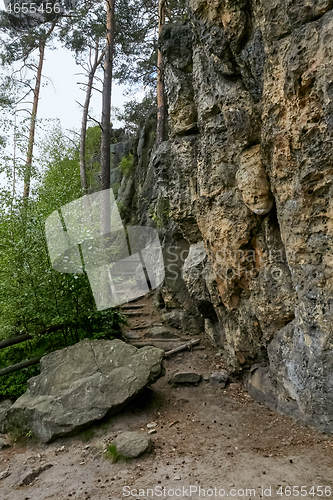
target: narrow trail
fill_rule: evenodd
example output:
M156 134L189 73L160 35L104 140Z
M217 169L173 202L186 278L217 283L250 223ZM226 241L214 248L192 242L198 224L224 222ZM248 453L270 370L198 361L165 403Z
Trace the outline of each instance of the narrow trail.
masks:
M207 498L219 499L228 497L245 499L266 498L279 499L290 496L288 486L294 486L303 492L302 498L316 498L318 491L311 487L326 486L325 499L333 495L333 439L300 424L287 417L277 415L264 406L252 400L237 381L232 380L225 388L209 379L210 373L223 369L223 363L213 348L203 340L198 348L182 352L165 361L166 375L121 413L111 417L74 437L60 439L48 445L40 445L27 440L0 452L0 474L7 472L0 481L0 500L105 500L165 498L170 499L189 498L196 500ZM122 307L129 320L123 334L134 344L152 343L169 348L191 338L164 324L159 313L155 311L150 296ZM127 430L141 430L148 433L147 423L156 423L156 433L152 434L153 452L134 460L114 463L104 457L103 449L121 432ZM202 374L204 379L199 385L174 387L167 383L173 371L190 370ZM28 475L27 485L19 486Z
M120 309L127 318L128 325L123 330L124 339L128 342L137 347L141 347L145 345L151 345L158 347L167 351L177 347L193 339L193 337L178 329L173 327L164 321L159 311L154 307L152 295L148 295L133 302L123 305Z

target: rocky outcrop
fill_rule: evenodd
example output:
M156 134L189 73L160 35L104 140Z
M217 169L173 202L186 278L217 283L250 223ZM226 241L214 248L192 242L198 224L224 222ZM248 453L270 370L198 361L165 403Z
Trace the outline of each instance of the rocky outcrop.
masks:
M158 225L164 239L165 253L170 246L178 247L174 282L167 277L162 295L162 304L198 312L211 339L223 348L225 360L232 371L248 373L248 386L251 393L280 411L294 415L324 430L333 432L333 270L332 240L333 222L332 188L333 168L333 69L330 63L333 55L333 1L265 0L189 0L189 23L166 26L160 42L165 62L166 93L169 105L169 139L156 149L138 184L137 212L143 223Z
M16 400L7 412L5 424L5 432L14 431L23 433L31 432L33 436L44 442L75 432L107 415L118 411L147 385L157 380L163 374L162 361L165 352L154 347L136 348L119 340L106 341L102 340L91 341L86 340L67 348L54 352L41 359L41 374L29 380L29 387L26 393Z

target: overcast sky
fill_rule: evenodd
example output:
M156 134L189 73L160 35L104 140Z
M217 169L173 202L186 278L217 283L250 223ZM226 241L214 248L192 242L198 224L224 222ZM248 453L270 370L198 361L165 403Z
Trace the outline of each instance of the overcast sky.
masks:
M87 80L84 76L78 75L83 69L76 65L72 54L65 49L59 48L58 50L46 50L44 69L44 83L48 83L41 91L41 96L39 112L39 118L59 118L63 127L68 129L79 128L81 119L82 112L79 105L76 101L83 103L84 99L84 93L76 82ZM101 104L101 94L95 91L92 98L90 110L90 115L96 119L100 120ZM112 106L121 107L125 100L123 94L124 88L114 84L112 92Z
M41 118L58 118L61 124L64 129L79 129L81 118L81 110L76 101L83 102L84 94L75 82L82 81L83 76L75 75L83 70L75 64L73 54L64 49L60 48L56 50L46 50L43 74L44 78L43 82L48 84L41 89L38 117ZM91 116L100 120L101 104L101 93L95 92L92 99L90 111ZM123 95L124 89L118 85L114 85L112 93L112 106L121 107L126 99ZM0 9L4 9L4 1L0 0Z

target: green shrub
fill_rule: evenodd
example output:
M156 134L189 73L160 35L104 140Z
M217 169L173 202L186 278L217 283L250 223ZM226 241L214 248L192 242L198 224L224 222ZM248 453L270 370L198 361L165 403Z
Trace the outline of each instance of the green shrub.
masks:
M119 461L126 461L129 459L118 453L117 449L115 444L109 444L107 447L105 454L105 456L106 458L111 460L113 464Z
M134 157L132 153L130 153L127 155L122 157L121 161L119 165L124 176L127 177L130 175L133 169L134 165Z
M124 320L116 310L97 311L87 276L83 274L66 274L55 271L50 264L44 228L45 221L51 213L67 203L82 196L78 152L56 131L50 137L45 147L44 155L43 174L35 187L29 200L23 204L20 199L3 198L3 207L0 213L0 340L16 335L27 333L35 338L31 341L5 349L0 351L0 369L27 359L40 356L74 343L84 338L112 338L120 335L120 325ZM31 367L0 379L0 398L16 398L26 390L27 379L38 373L38 367ZM48 335L40 335L40 333L57 325L63 325L62 331ZM98 132L91 136L91 150L98 141Z

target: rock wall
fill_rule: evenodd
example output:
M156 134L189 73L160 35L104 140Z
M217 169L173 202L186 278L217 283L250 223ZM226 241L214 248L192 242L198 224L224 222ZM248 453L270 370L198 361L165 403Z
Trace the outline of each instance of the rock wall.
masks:
M333 214L332 188L333 168L333 0L189 0L189 20L185 25L166 25L160 41L165 63L166 90L169 112L169 139L153 152L150 162L136 174L136 210L141 223L155 224L160 229L165 248L178 248L177 280L167 280L160 294L164 307L183 307L224 353L226 361L232 371L247 374L248 392L280 411L293 415L325 431L333 432L333 308L332 304L333 266L332 246Z

